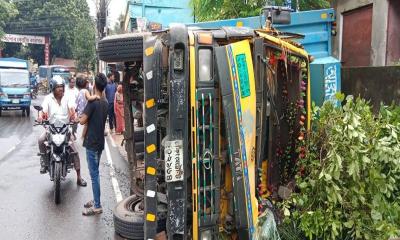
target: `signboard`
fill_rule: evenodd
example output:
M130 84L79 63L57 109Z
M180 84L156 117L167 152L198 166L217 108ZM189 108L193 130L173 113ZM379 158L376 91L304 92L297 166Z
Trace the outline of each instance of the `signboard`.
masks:
M45 45L45 37L41 36L22 35L10 34L5 34L3 38L2 39L3 42L16 43L35 44Z
M45 57L45 65L49 65L50 63L50 48L49 37L46 37L45 40L45 47L44 51Z
M338 102L336 98L336 94L338 91L337 80L338 82L337 75L337 70L336 65L332 65L327 68L325 72L325 101L332 101L335 105L336 103L337 106Z
M48 36L47 37L41 36L24 35L10 34L5 34L3 38L1 40L4 42L12 43L33 44L45 45L44 56L45 54L45 65L49 65L50 63L50 40ZM0 51L0 55L1 57L1 53Z
M165 145L165 180L166 182L170 182L183 181L184 177L183 172L184 174L183 165L183 141L181 140L176 140L174 141L167 141Z

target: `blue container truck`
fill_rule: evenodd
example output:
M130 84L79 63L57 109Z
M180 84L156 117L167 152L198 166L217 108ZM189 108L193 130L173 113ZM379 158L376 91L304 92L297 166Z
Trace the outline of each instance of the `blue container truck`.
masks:
M339 60L332 57L332 36L333 24L335 20L335 13L334 9L323 9L319 10L295 12L291 13L291 24L273 24L278 31L285 32L289 32L301 34L305 38L296 39L315 60L310 64L311 80L311 99L317 105L321 106L324 101L332 101L337 104L339 104L334 96L341 91L341 64ZM266 17L262 15L260 16L205 22L191 23L187 26L205 28L217 28L225 26L241 26L256 29L265 28Z
M4 58L0 60L0 116L2 116L2 112L8 110L22 110L23 115L30 116L31 94L29 74L27 61L21 59L13 58Z

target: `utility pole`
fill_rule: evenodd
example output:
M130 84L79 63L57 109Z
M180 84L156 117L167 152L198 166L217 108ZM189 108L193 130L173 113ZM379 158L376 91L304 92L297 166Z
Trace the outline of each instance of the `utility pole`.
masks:
M113 0L93 0L94 3L96 7L96 19L97 33L97 37L96 42L97 42L108 35L107 27L108 7L110 3ZM103 72L105 67L104 66L105 63L99 60L97 60L97 71L99 72Z

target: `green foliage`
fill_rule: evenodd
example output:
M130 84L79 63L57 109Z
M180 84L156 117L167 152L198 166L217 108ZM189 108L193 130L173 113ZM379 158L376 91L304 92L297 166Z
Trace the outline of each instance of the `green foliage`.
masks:
M52 57L74 58L78 60L78 65L80 65L81 57L84 56L83 65L86 65L89 54L91 59L95 58L95 51L93 51L95 44L95 28L94 23L89 14L89 8L86 0L29 0L23 1L16 1L15 4L20 13L6 26L10 31L23 34L38 35L50 35L51 49L50 49ZM31 57L38 61L40 64L44 63L42 46L34 45L29 45L30 53L27 57ZM5 49L10 56L14 54L19 50L18 49ZM77 49L86 50L85 53L77 53Z
M73 55L77 62L77 67L79 71L88 71L92 69L91 65L95 59L96 54L95 43L94 45L95 39L95 32L94 23L90 24L85 23L79 23L76 27L75 32L76 34L74 39L73 48Z
M299 8L301 11L312 10L328 8L330 7L330 1L326 0L299 0ZM293 0L292 0L292 2L296 2Z
M324 104L320 109L316 109L314 113L318 118L313 121L313 132L309 134L308 142L307 157L299 163L307 170L295 177L300 191L293 196L289 203L283 204L283 206L293 205L291 216L297 222L308 239L385 239L396 236L400 236L400 142L400 107L394 106L389 107L381 106L379 114L374 115L368 102L359 98L355 100L349 95L344 106L339 108L335 107L329 102Z
M18 14L18 12L14 4L11 2L7 0L0 0L0 50L4 45L1 41L1 40L4 35L4 29L3 29L7 22L7 21Z
M204 21L227 19L243 17L256 16L260 15L262 9L266 4L269 5L283 5L284 0L269 1L261 0L194 0L190 1L197 22ZM299 0L300 10L304 11L305 10L319 9L331 7L328 0ZM297 1L292 0L293 3Z

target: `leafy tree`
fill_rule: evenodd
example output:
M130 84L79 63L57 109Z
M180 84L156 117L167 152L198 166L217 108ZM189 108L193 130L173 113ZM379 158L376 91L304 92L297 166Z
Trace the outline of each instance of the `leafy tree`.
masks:
M353 99L350 95L344 107L335 107L330 103L325 103L322 108L315 111L313 125L313 131L308 138L307 157L300 161L300 170L296 180L299 190L284 208L286 215L291 215L291 221L296 222L308 239L325 239L329 240L344 239L387 239L400 235L400 111L400 107L396 106L389 107L381 106L380 111L377 115L373 114L369 103L361 99ZM289 212L287 206L293 206L291 214Z
M287 1L283 0L270 1L260 0L191 0L191 4L196 21L206 21L235 18L242 17L256 16L260 14L263 7L267 5L282 5ZM327 0L299 0L300 10L306 10L326 8L330 6L329 1ZM291 1L294 3L297 1L293 0Z
M0 50L4 45L1 41L1 40L4 35L4 27L8 21L9 20L13 17L18 14L18 12L14 4L12 3L7 0L0 0Z
M51 46L50 52L53 57L73 58L80 57L76 49L93 49L86 47L90 45L95 46L95 39L91 31L89 32L88 28L93 28L94 33L94 24L89 14L89 8L86 0L22 0L14 2L20 13L7 25L6 30L13 33L22 34L43 35L50 36ZM29 45L31 55L28 57L32 57L43 65L43 47L36 45ZM88 50L94 59L95 51ZM18 52L14 48L11 52ZM81 40L85 37L86 33L86 41Z
M73 50L73 55L77 62L77 66L78 70L83 71L87 71L91 70L91 64L94 62L96 54L95 44L93 44L95 41L95 32L94 23L88 24L79 23L75 29L76 35L74 39Z

